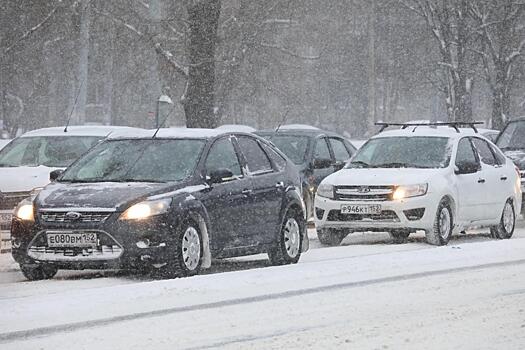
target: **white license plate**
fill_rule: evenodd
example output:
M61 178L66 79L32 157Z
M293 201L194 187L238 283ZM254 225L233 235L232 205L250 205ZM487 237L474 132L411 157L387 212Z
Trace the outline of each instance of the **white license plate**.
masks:
M97 233L87 232L76 233L70 232L47 232L47 241L49 247L91 247L97 245Z
M380 205L342 205L341 208L341 213L344 214L380 214L382 210Z
M13 214L9 214L4 213L0 214L0 224L9 224L11 223L12 215Z

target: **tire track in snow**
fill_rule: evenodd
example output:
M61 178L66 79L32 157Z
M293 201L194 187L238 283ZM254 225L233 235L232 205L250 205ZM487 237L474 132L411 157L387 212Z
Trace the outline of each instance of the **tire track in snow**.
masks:
M64 332L73 332L79 330L91 328L101 327L117 323L155 317L159 317L177 313L181 313L195 311L200 311L260 302L283 298L287 298L336 290L362 287L377 284L418 279L428 277L481 269L502 267L513 265L525 264L525 259L483 264L471 266L466 266L446 269L420 272L416 273L391 276L367 280L347 282L268 294L242 298L231 299L214 302L175 307L165 309L149 311L93 320L76 322L51 326L18 331L0 333L0 343L8 343L38 337L43 337Z

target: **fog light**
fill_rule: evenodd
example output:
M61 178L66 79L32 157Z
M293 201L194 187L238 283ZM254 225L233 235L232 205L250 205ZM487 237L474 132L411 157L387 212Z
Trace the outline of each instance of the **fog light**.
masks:
M136 241L136 246L139 248L144 249L149 247L150 245L150 240L148 239L144 239L137 242Z
M324 215L325 210L321 209L316 207L315 209L316 215L319 220L322 220Z
M12 242L12 246L17 249L21 247L21 240L17 239L13 239Z
M153 258L149 255L142 255L141 257L140 255L140 260L143 261L148 261L152 259Z

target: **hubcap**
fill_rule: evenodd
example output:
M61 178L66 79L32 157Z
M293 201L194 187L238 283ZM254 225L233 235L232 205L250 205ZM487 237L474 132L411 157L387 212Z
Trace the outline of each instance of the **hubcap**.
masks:
M293 218L289 218L286 223L284 229L284 242L287 253L290 258L295 258L299 254L300 242L300 228L298 222Z
M449 210L446 208L442 208L440 213L439 220L439 232L441 237L446 240L449 236L451 231L451 218Z
M508 201L505 205L503 215L503 225L506 232L507 233L511 233L514 227L515 222L514 221L514 215L513 211L512 206Z
M188 270L192 270L196 269L199 263L201 254L201 249L199 236L198 232L195 228L190 226L186 230L183 236L182 241L182 254L183 260L185 265Z

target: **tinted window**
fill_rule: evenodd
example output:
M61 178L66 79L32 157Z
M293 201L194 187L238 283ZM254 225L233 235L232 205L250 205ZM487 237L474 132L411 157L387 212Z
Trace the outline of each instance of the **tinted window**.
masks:
M484 164L491 165L495 165L496 161L492 152L487 142L481 139L477 138L473 138L473 143L477 150L480 157L480 159Z
M207 172L209 173L212 171L222 169L227 169L231 171L233 175L238 176L242 175L241 167L233 145L229 138L222 138L214 143L211 148L208 154L205 165Z
M458 165L462 163L467 163L471 164L473 163L477 163L477 159L475 155L474 151L470 142L467 138L464 138L459 141L458 147L455 164Z
M324 139L318 139L316 143L314 154L314 159L321 158L327 159L331 159L331 157L330 153L326 139L322 138Z
M344 144L342 140L333 138L330 138L330 141L335 158L338 161L342 161L344 162L350 159L351 156Z
M0 151L0 166L8 167L29 166L37 166L42 165L50 167L67 167L99 141L102 137L84 136L49 136L45 137L23 137L16 139Z
M510 149L525 149L525 121L521 121L519 122L510 122L507 126L502 132L499 137L497 141L497 145L501 150Z
M256 140L246 137L239 137L238 141L240 148L244 155L247 163L248 169L251 173L258 173L263 172L272 171L271 163L269 159L262 149L258 142Z
M291 160L296 164L300 164L304 163L309 140L308 137L303 136L285 135L274 135L270 136L263 136L268 139Z
M263 147L274 163L275 163L279 170L285 169L287 161L279 154L270 146L263 143Z
M151 139L139 139L135 140L117 140L107 141L95 147L67 170L62 179L63 181L96 182L110 181L115 182L162 182L182 180L193 173L205 142L201 140Z

